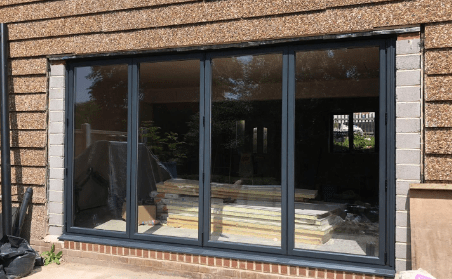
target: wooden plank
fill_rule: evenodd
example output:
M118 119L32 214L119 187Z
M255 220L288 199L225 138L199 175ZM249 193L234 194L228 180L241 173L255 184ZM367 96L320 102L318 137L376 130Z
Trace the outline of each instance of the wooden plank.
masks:
M247 236L271 239L276 238L280 240L280 232L270 230L245 228L226 226L225 225L219 226L212 225L211 230L213 234L217 233L238 235L243 236ZM318 235L296 233L295 237L297 242L298 243L302 243L318 245L322 244L328 241L331 237L331 233L322 236ZM179 228L191 229L195 230L199 228L197 222L181 221L174 222L174 220L170 219L168 221L168 226Z
M427 190L452 190L452 184L441 184L423 183L415 183L410 185L410 189Z
M410 212L411 234L411 248L413 269L421 268L427 271L435 277L439 279L446 278L452 278L452 266L449 261L452 255L452 219L452 192L441 190L426 190L410 189Z
M225 195L240 196L263 196L281 197L281 185L237 185L233 184L211 183L211 192L212 196L218 195L221 196ZM158 191L173 193L168 189L172 189L190 193L199 193L199 181L195 180L177 179L171 179L157 185ZM314 199L317 195L317 190L297 189L296 188L294 197L299 198Z

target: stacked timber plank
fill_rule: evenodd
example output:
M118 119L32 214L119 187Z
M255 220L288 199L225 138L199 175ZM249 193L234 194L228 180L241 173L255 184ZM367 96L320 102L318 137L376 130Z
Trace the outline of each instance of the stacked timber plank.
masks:
M281 185L239 185L233 184L211 183L211 198L230 199L250 200L273 201L281 201ZM197 180L175 179L171 179L157 185L157 189L159 193L167 193L194 196L199 196L199 183ZM294 197L296 201L304 201L308 199L314 199L317 194L317 190L296 189Z
M228 234L281 240L281 203L276 194L276 186L235 186L222 184L218 184L212 187L211 210L211 234ZM169 227L198 230L199 201L198 196L198 181L190 181L179 179L174 179L167 182L156 185L161 199L158 200L157 211L158 217ZM336 225L337 218L336 214L343 210L342 205L336 204L295 202L295 241L310 244L323 244L329 240ZM296 197L300 199L314 198L317 191L305 190L299 190ZM262 191L265 187L272 189L268 192Z

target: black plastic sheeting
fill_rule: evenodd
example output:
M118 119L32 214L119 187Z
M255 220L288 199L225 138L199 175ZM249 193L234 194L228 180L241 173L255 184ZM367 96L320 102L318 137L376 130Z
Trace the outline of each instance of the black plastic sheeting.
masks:
M115 212L118 208L117 216L121 217L121 208L126 199L127 171L127 142L119 142L102 140L94 143L75 159L74 178L76 209L82 210L104 206L108 206L111 212ZM144 144L138 144L138 157L137 196L138 200L145 200L150 198L152 192L157 190L156 184L172 178L170 172Z
M39 255L28 243L25 239L18 237L8 235L3 237L0 241L0 279L13 279L20 278L26 276L32 272L34 265L42 265L42 259Z

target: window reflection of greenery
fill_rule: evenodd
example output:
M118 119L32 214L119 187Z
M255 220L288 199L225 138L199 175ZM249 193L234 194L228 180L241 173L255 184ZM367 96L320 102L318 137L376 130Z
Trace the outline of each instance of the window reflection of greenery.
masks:
M142 136L147 138L146 144L159 159L160 161L165 162L175 162L180 164L183 159L187 158L187 157L184 151L185 142L179 140L178 133L172 132L165 132L162 136L160 132L161 127L154 126L152 121L142 121Z
M374 152L375 150L375 137L373 136L366 137L365 135L360 135L359 133L355 133L354 135L353 144L353 150L360 151L370 152ZM344 142L340 142L335 140L334 143L335 147L335 151L342 152L347 151L349 148L349 139L345 138Z

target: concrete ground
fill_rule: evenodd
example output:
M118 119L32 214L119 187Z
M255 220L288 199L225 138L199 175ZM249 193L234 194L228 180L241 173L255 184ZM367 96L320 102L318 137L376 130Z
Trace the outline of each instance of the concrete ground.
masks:
M60 265L52 264L47 266L39 267L35 267L32 273L24 278L31 279L51 279L55 278L62 279L81 279L79 278L88 279L152 279L156 278L161 279L181 279L185 277L174 276L157 274L157 273L138 271L133 271L125 269L115 268L108 267L104 268L100 266L75 263L63 263Z

